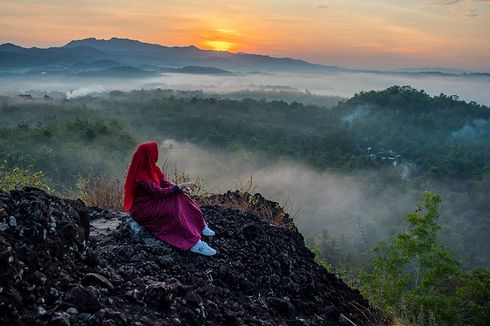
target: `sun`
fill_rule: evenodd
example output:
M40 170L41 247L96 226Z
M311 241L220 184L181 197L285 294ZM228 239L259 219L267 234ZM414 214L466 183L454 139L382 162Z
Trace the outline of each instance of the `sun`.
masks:
M234 44L232 42L226 41L206 41L205 44L211 49L217 51L228 51L232 48Z
M202 36L202 39L200 43L206 48L211 50L220 51L230 51L235 49L239 46L241 37L239 32L233 29L227 28L217 28L206 31Z

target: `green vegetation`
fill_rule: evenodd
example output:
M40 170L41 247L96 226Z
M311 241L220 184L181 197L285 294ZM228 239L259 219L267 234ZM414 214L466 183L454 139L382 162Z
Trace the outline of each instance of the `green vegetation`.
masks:
M356 96L338 107L339 109L352 107L363 108L369 111L369 115L362 119L357 119L352 122L351 128L357 136L364 136L364 144L378 148L389 149L393 150L403 158L415 164L421 173L443 179L480 177L490 172L490 108L478 105L474 102L468 103L459 100L454 96L441 95L434 97L429 96L423 91L407 87L392 87L379 92L371 91Z
M333 266L325 261L325 260L321 258L320 249L320 247L314 243L309 245L310 250L312 251L315 256L315 262L324 268L330 271L333 269Z
M74 185L79 175L87 175L94 172L105 174L117 173L118 178L125 172L130 151L136 146L136 141L124 127L117 121L104 122L100 120L92 121L78 117L68 121L57 121L47 124L41 121L33 122L19 121L16 126L9 128L0 128L0 156L8 160L5 167L27 169L32 166L37 170L44 171L50 183L60 190Z
M79 140L108 141L100 137L104 133L121 130L129 131L138 139L171 137L180 140L186 139L196 144L230 150L242 149L264 151L277 158L283 157L300 161L319 169L334 169L342 171L370 168L394 162L381 157L397 156L398 162L411 163L417 172L439 178L461 178L480 177L490 170L490 154L489 129L490 109L475 103L466 103L444 95L432 98L424 92L407 87L392 87L383 91L361 93L331 109L293 102L253 100L249 99L233 100L208 97L198 92L178 92L166 90L143 90L124 93L115 91L104 97L86 97L62 101L0 98L0 112L3 118L0 127L7 128L2 135L4 139L19 136L10 135L15 127L37 133L45 140L57 138L66 131L71 138L77 136ZM367 147L371 147L371 159L367 154ZM112 133L109 139L120 138ZM122 140L114 150L121 149Z
M32 172L26 169L22 169L17 167L11 169L7 168L7 161L3 161L0 165L0 190L7 191L18 189L25 186L30 186L39 188L44 190L49 193L53 191L48 184L46 177L42 171Z
M419 209L407 215L408 230L394 236L390 243L380 242L374 249L374 262L372 271L361 273L362 292L372 303L385 311L388 315L406 318L419 324L448 325L486 325L490 319L490 269L477 269L464 273L461 269L460 265L442 245L438 240L437 235L440 228L438 221L439 215L437 206L441 199L438 195L427 192Z

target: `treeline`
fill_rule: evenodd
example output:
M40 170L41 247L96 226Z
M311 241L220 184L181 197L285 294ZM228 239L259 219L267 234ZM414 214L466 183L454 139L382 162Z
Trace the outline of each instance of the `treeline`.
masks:
M441 178L465 178L480 177L490 170L490 109L473 103L467 103L445 95L431 97L424 92L407 87L392 87L383 91L362 93L330 109L294 102L290 104L282 101L264 101L248 99L237 100L219 99L188 93L177 93L167 90L133 91L128 93L114 92L102 97L86 97L63 101L2 98L0 104L2 119L0 127L15 128L19 123L34 128L73 121L78 118L94 121L118 121L137 138L161 138L170 137L202 145L230 150L242 149L263 151L277 158L283 157L300 161L318 169L334 169L344 171L371 168L388 163L412 163L417 172ZM392 159L381 161L382 156Z

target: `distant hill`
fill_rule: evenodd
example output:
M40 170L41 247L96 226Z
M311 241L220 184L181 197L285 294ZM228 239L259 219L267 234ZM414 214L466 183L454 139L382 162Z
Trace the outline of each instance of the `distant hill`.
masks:
M102 59L100 60L96 60L92 62L86 63L81 63L74 66L83 69L101 69L108 68L112 67L123 66L123 64L119 62L113 60L107 59Z
M42 48L25 48L14 45L10 43L0 45L0 68L31 68L43 66L49 66L72 65L77 63L88 62L105 59L111 59L110 55L91 47L81 46L74 48L67 47L40 49Z
M64 46L43 49L37 48L25 48L9 43L0 45L0 69L22 69L45 67L49 68L62 65L72 69L81 69L81 66L100 61L104 62L115 61L127 66L153 65L158 67L177 68L199 66L239 72L244 72L252 70L265 71L302 71L306 72L329 71L343 70L339 67L314 64L305 61L289 58L277 58L264 55L241 53L232 53L224 51L203 50L194 46L180 47L169 47L156 44L145 43L135 40L116 38L105 40L88 38L81 40L74 40ZM183 68L182 72L193 71L199 73L217 73L217 70L188 68Z
M186 66L182 68L175 69L175 72L180 73L201 74L213 74L224 75L228 75L233 74L229 71L212 67L191 66Z
M222 75L232 75L233 73L219 68L195 66L188 66L181 68L162 68L154 70L149 67L151 69L144 69L136 67L119 65L114 65L116 62L108 60L100 60L85 66L93 69L76 74L79 76L90 77L105 77L128 78L140 78L154 76L160 73L178 73L199 74ZM103 69L95 69L98 67Z
M118 66L98 70L83 72L79 73L80 76L95 77L109 77L130 78L140 78L152 76L156 74L155 72L148 71L141 69L129 66Z

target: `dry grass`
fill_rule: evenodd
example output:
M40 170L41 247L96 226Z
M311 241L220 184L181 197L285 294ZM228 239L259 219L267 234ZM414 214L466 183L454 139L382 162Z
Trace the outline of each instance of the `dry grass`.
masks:
M403 300L402 302L402 306L396 317L398 325L415 326L437 326L439 325L434 314L431 310L427 310L422 304L416 312L409 312L407 307L405 305Z
M86 205L109 209L121 209L123 206L123 186L120 180L107 178L97 174L90 174L86 176L80 176L78 177L75 190L71 189L66 190L67 196L72 198L79 197Z
M168 174L165 172L169 170L168 167L168 162L166 158L162 166L162 171L164 171L165 176L171 183L178 184L192 181L196 184L195 188L191 190L191 196L208 196L214 193L212 189L205 187L202 179L198 177L194 179L188 174L183 171L179 171L175 164L173 171Z
M241 194L242 193L252 193L256 191L257 185L253 179L253 177L251 174L250 176L246 182L244 183L243 184L240 178L238 178L238 182L235 184L235 188L239 190Z
M291 197L292 196L288 196L282 200L280 204L280 206L284 211L288 213L289 217L295 221L297 221L299 218L302 207L298 207L296 208L294 201Z
M245 207L241 204L240 210L257 213L258 208L266 218L276 224L283 224L283 216L287 213L290 219L297 220L302 208L302 207L296 208L294 201L291 196L287 196L281 199L279 203L273 202L273 198L276 195L268 196L268 200L263 198L258 201L255 197L257 195L251 195L257 191L258 186L252 175L243 183L240 177L235 185L235 189L237 189L242 196L248 197ZM278 215L278 209L282 211ZM268 203L264 205L264 201Z

